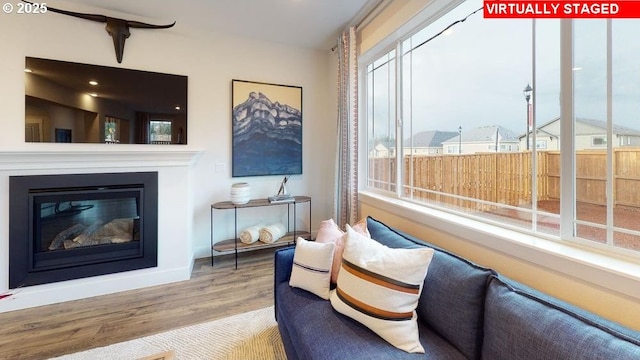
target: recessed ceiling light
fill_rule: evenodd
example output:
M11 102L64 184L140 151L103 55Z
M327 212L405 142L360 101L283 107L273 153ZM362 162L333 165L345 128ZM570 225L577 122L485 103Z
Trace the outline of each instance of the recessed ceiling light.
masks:
M94 86L98 85L98 82L94 80L90 80L92 81L89 81L89 84Z
M28 68L26 68L25 67L24 72L31 73L33 72L32 69Z
M89 95L92 97L98 97L98 94L96 93L90 93Z

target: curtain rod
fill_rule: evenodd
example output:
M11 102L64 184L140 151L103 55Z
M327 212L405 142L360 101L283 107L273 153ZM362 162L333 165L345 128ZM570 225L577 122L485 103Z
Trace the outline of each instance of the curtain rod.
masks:
M351 27L355 27L357 31L361 26L365 25L371 21L373 17L378 15L381 11L389 5L392 0L377 0L374 2L372 2L368 5L364 7L356 14L347 27L344 28L342 32L347 31ZM337 42L331 49L332 53L336 51L338 47ZM383 7L383 3L386 3Z

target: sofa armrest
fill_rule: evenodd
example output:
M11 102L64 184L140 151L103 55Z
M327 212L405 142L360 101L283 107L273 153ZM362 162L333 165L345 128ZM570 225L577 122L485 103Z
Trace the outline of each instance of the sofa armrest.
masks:
M280 249L275 252L274 267L274 278L276 286L283 282L288 282L290 278L292 269L295 246L291 246L283 249Z
M277 291L278 285L284 282L288 283L290 278L292 269L295 246L285 248L275 251L274 260L274 309L276 320L277 322L278 316L278 296Z

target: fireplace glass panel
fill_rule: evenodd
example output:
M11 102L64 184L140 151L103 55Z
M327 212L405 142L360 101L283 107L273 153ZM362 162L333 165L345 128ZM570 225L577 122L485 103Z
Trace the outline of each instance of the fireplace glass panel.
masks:
M31 194L33 210L33 260L32 268L36 269L65 266L69 264L90 263L140 256L140 197L143 189L92 189L88 190L58 191Z

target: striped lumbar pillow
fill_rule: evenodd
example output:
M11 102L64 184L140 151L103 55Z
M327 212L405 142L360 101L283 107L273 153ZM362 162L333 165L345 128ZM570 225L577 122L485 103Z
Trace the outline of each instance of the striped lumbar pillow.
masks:
M424 353L424 349L419 341L416 309L424 280L434 252L432 248L404 249L395 249L389 248L356 232L347 225L347 233L341 269L338 276L336 289L330 295L331 303L335 310L363 324L394 346L411 353Z
M330 287L330 279L335 243L320 243L308 241L300 237L297 240L294 255L292 271L289 283L290 286L300 288L308 291L324 299L329 299Z

